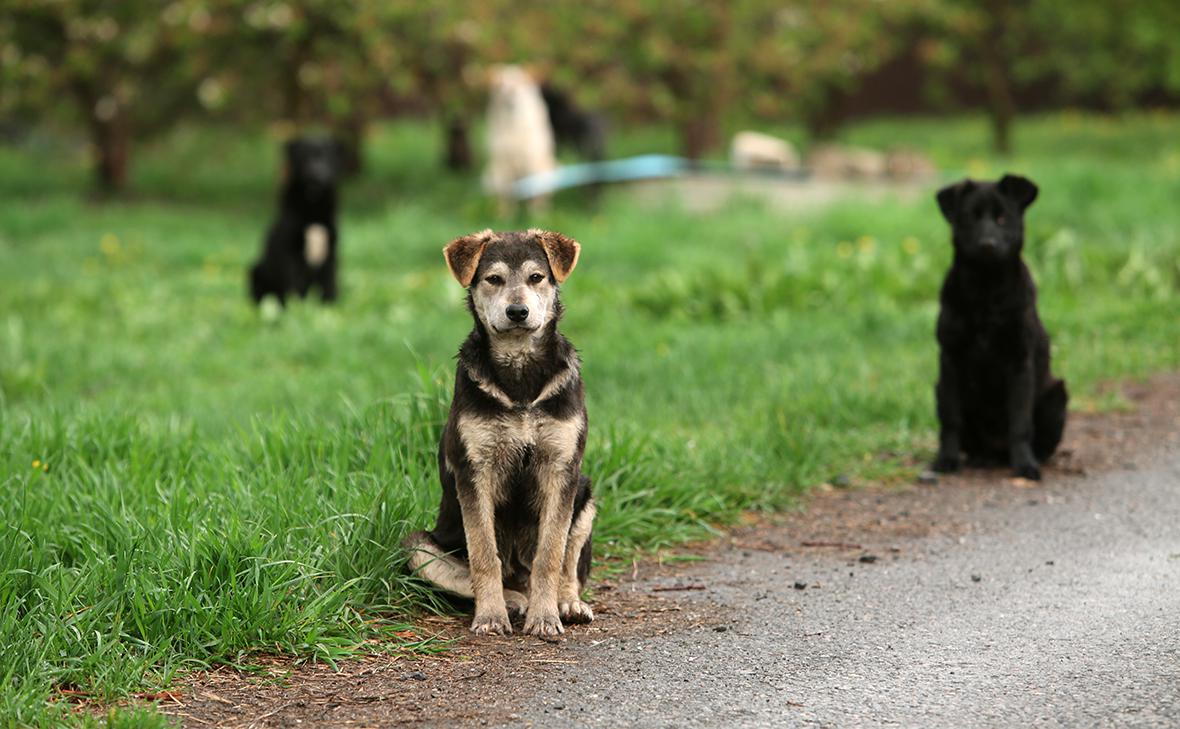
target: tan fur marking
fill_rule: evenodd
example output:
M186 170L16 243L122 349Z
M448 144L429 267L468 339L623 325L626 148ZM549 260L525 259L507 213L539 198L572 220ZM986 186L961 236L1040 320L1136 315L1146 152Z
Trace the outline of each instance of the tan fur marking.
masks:
M454 278L465 287L470 286L486 245L494 239L494 233L490 228L453 240L443 249L444 257Z
M586 503L571 527L564 556L559 594L559 612L564 622L589 622L593 620L593 613L590 607L581 601L580 596L582 586L577 576L578 563L583 547L592 534L593 521L596 515L596 504L592 498Z
M434 544L425 534L417 533L406 540L405 546L410 552L409 564L413 573L444 590L462 597L474 598L469 568L463 561L453 556L437 551Z
M305 229L305 236L304 257L307 264L313 267L319 267L327 259L329 252L329 231L323 224L312 224Z
M501 389L493 383L483 379L471 371L467 371L468 378L483 392L494 399L501 404L508 408L512 408L515 404L509 396Z
M459 435L469 459L477 472L486 468L501 470L514 465L528 446L534 446L538 461L567 469L576 450L583 426L581 418L575 417L561 420L530 410L507 413L491 417L461 415L457 425Z
M579 372L575 364L571 365L556 375L544 386L539 394L530 404L534 407L557 394L561 391L579 376Z
M500 485L489 482L496 477L491 469L476 469L476 483L472 493L463 499L464 492L460 490L460 509L466 538L473 596L475 601L475 614L471 628L476 634L510 634L512 630L508 617L503 588L502 564L498 555L494 522L494 507L492 494L500 490Z
M563 493L562 480L568 477L568 469L554 465L540 469L538 494L539 500L538 539L529 582L529 605L524 628L525 633L546 636L557 635L565 632L561 623L558 600L558 589L569 532L567 526L570 522L573 507L572 500Z

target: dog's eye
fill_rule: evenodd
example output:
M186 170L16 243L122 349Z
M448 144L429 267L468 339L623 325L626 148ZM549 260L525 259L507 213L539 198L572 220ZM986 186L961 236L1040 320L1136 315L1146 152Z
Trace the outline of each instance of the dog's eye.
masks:
M542 274L534 272L536 273L531 274L528 279L530 283L536 284L542 281L545 277Z
M485 277L485 281L490 284L498 286L504 284L504 279L498 275L493 274Z

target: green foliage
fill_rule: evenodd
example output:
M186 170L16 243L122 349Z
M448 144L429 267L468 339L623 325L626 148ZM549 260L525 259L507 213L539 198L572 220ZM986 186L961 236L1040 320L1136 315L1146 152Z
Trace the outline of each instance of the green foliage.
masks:
M583 103L610 111L617 119L665 122L677 131L680 152L694 158L717 150L726 124L795 119L814 134L829 135L841 121L835 111L872 73L910 53L943 87L963 84L985 93L999 147L1006 148L1020 88L1051 88L1058 102L1128 106L1149 96L1174 98L1180 91L1180 10L1165 0L1132 3L1116 12L1103 0L968 1L964 0L829 0L825 2L597 0L551 2L366 0L174 0L168 3L79 0L11 0L0 18L0 116L64 119L87 128L101 186L122 187L133 147L188 116L280 124L282 132L327 127L346 140L358 155L370 123L397 110L429 111L448 123L478 115L485 67L492 62L525 62L577 93Z

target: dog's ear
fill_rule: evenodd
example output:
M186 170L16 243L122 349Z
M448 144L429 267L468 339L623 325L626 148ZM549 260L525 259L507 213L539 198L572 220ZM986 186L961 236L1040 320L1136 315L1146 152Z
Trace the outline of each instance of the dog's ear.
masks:
M465 287L470 286L486 246L494 238L491 229L482 231L458 238L450 242L443 250L444 256L450 271L456 280Z
M1038 188L1032 181L1022 176L1005 174L996 185L999 192L1017 203L1022 211L1030 206L1038 196Z
M544 250L552 272L558 283L564 282L572 272L577 264L580 253L580 244L575 240L557 232L534 229L529 231Z
M936 198L943 216L948 222L953 223L961 200L965 194L974 188L974 182L968 178L957 183L944 187L938 191Z

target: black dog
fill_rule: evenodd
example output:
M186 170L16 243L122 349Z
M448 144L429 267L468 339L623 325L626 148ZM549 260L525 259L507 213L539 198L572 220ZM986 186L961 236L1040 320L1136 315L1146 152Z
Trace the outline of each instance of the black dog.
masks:
M1055 452L1064 432L1068 396L1064 382L1050 374L1050 340L1036 310L1036 286L1021 256L1024 240L1023 212L1036 200L1038 189L1029 179L1007 174L996 183L965 180L939 190L936 201L953 231L954 258L942 289L937 335L940 346L940 373L936 388L937 410L941 425L939 452L932 467L939 472L957 471L961 450L978 463L1005 459L1021 478L1040 479L1039 463Z
M551 126L553 130L555 143L560 147L564 146L569 148L586 160L596 162L605 159L607 126L605 118L599 113L583 110L567 93L547 83L541 86L542 97L546 105Z
M285 144L286 164L278 218L268 232L262 257L251 269L249 279L251 295L257 305L266 295L274 295L284 305L289 292L304 298L312 285L318 286L323 301L330 302L337 298L337 258L338 234L336 222L337 185L341 170L341 148L334 140L294 139Z

